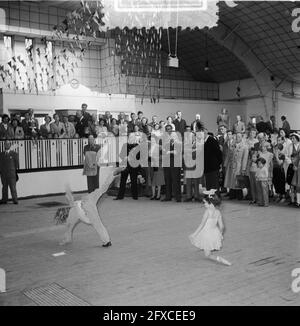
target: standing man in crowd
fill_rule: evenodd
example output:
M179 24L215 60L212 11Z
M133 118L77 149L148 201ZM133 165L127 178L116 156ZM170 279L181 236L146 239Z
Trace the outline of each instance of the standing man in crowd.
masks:
M76 133L80 136L78 137L83 138L85 134L85 129L88 125L87 121L83 118L82 111L77 111L76 114L76 123L75 127Z
M266 122L267 131L266 129L267 134L273 134L276 129L276 120L274 115L271 115L269 120L270 121Z
M87 112L87 109L88 105L84 103L81 105L81 109L83 110L81 110L83 118L85 125L86 126L88 126L88 121L91 120L92 120L92 119L91 115Z
M214 189L219 190L219 173L220 167L222 163L222 153L218 141L213 137L208 134L208 130L204 127L204 172L206 188L207 190Z
M138 111L137 116L136 123L139 127L142 123L143 113L142 111Z
M8 188L9 186L12 198L14 204L18 204L17 192L16 188L17 176L17 172L19 165L18 156L16 152L11 149L11 144L7 139L4 144L5 150L0 153L0 171L2 186L2 199L1 204L7 204L8 198Z
M239 115L237 115L236 118L237 119L236 122L233 127L233 130L235 134L240 133L244 134L246 130L245 124L242 120L241 116Z
M166 187L166 195L164 201L171 201L173 195L174 195L176 202L181 202L181 167L178 163L179 159L182 164L182 142L178 138L176 132L173 132L171 124L165 127L165 132L163 136L162 146L163 156L163 160L164 176Z
M260 116L256 119L258 120L256 124L256 128L259 134L260 133L266 133L268 128L268 126L266 122L264 122L264 120L262 116Z
M100 149L100 145L95 144L95 139L93 135L89 135L88 139L88 143L84 148L84 162L83 175L87 175L87 179L88 193L92 193L95 189L99 188L99 167L97 163L97 154Z
M158 117L155 115L153 115L152 118L152 120L149 124L153 129L154 127L158 122Z
M32 108L30 108L28 109L29 117L29 127L31 131L31 136L34 138L36 138L38 134L39 128L39 124L37 119L35 118L34 117L34 112Z
M112 117L110 111L106 111L104 117L103 116L104 124L104 125L107 129L107 131L111 132L111 123Z
M281 116L282 126L282 128L285 132L287 137L289 137L290 132L291 130L290 125L285 116Z
M182 113L181 111L177 111L176 116L177 114L177 118L174 121L175 129L177 133L178 131L181 135L183 140L183 136L186 129L186 122L182 117Z
M131 119L128 123L128 132L129 134L133 132L134 132L134 129L136 128L134 128L137 123L136 120L137 120L136 115L135 113L131 113L130 115Z
M201 129L203 129L203 127L204 127L202 122L201 121L201 116L198 112L195 117L195 120L192 122L191 127L192 131L195 132L197 131L197 124L199 125L200 122L201 124Z

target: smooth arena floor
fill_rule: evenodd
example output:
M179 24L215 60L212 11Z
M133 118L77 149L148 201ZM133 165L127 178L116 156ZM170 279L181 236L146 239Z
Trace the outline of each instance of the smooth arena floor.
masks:
M81 223L75 231L73 244L62 247L58 244L63 235L64 226L54 226L53 217L58 206L48 207L40 206L39 203L65 202L64 196L58 196L23 200L17 206L12 204L0 206L0 267L7 271L7 293L0 293L0 305L34 305L39 304L24 294L36 288L55 284L75 296L73 300L83 301L92 305L300 305L300 293L293 293L291 286L293 279L291 275L293 269L300 268L300 209L272 204L268 208L251 206L246 202L223 200L222 211L226 228L224 246L219 254L233 263L231 267L227 267L206 259L203 253L190 244L188 237L199 225L205 208L200 203L183 203L151 201L147 198L142 198L137 201L126 198L122 201L114 201L109 196L100 209L104 223L107 227L112 239L112 247L103 248L94 229ZM65 255L52 256L65 251Z

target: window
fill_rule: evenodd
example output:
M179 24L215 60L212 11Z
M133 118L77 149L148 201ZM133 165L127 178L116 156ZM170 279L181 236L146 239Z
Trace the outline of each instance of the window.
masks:
M45 50L47 57L47 58L49 62L52 62L53 56L53 46L51 41L46 41L46 52Z
M13 49L12 48L12 37L10 36L4 36L4 45L7 50Z
M33 40L28 38L25 38L25 48L27 52L28 50L28 52L32 50L33 46Z

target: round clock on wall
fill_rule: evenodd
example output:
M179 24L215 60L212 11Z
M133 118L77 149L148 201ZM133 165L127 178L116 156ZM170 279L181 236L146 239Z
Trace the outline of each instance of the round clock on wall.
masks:
M72 79L70 82L71 87L75 89L77 89L79 86L79 81L76 79Z

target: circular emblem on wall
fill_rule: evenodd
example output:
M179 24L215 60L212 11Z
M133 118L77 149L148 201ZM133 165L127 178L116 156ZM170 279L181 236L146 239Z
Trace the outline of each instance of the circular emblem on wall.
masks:
M79 86L79 81L76 79L72 79L70 82L71 87L75 89L77 89Z

